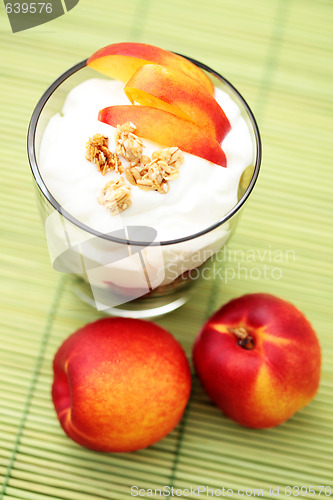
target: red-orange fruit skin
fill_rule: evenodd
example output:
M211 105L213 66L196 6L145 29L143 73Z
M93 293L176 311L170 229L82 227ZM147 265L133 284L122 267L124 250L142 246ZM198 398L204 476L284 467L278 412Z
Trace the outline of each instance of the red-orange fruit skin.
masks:
M140 66L147 64L154 63L177 69L201 84L210 94L214 95L214 88L213 84L207 75L197 66L185 58L174 53L149 44L130 42L121 42L119 43L111 44L98 50L88 59L87 65L103 73L120 80L126 83Z
M198 156L218 165L225 167L227 166L227 160L224 152L219 143L202 129L193 123L182 119L166 111L147 106L117 105L101 109L98 116L99 120L114 127L129 121L133 123L136 127L135 133L139 136L159 143L163 146L176 146L185 152Z
M172 113L186 120L192 121L205 130L206 134L210 134L220 143L231 129L230 123L224 112L214 97L210 94L198 83L186 75L174 68L169 68L156 64L149 64L139 67L127 83L124 90L127 96L133 104L135 102L145 106L152 106Z
M157 325L143 320L116 318L106 318L87 325L67 338L56 353L53 364L54 374L52 397L56 412L61 425L69 437L84 447L103 452L125 452L134 451L151 445L169 434L181 419L189 397L191 388L191 375L187 359L181 346L170 333Z
M269 294L248 294L231 301L219 309L206 323L197 336L193 349L193 360L195 369L207 393L224 414L241 425L253 428L267 428L276 426L287 420L311 401L317 392L320 380L321 352L317 336L310 323L296 307L286 301ZM254 347L251 351L239 346L237 336L228 330L243 327L252 335Z

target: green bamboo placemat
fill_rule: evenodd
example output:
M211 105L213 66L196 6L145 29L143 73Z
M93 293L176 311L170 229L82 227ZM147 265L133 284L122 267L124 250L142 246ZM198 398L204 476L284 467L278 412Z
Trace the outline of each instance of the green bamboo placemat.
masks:
M280 486L279 498L286 498L284 486L332 486L333 431L332 242L332 79L332 3L328 1L290 0L254 1L208 0L174 0L168 1L130 0L126 2L83 0L69 13L43 26L12 34L2 3L0 9L1 66L0 119L1 149L1 273L2 293L0 369L0 499L60 500L115 499L131 498L130 487L136 485L146 489L167 486L181 489L203 485L214 489L223 487L233 489L235 498L239 489L262 489L264 498L270 498L269 488ZM218 279L200 282L190 301L182 308L158 321L181 341L189 356L194 337L207 316L229 299L250 292L271 292L291 301L306 313L319 335L323 352L322 384L316 399L284 425L271 430L257 431L241 428L225 418L208 400L195 377L191 399L182 422L167 438L148 449L129 454L99 454L79 447L65 436L59 426L50 400L51 364L55 351L64 338L80 326L97 318L98 314L78 300L72 292L70 279L55 272L50 265L44 235L37 210L25 149L27 125L34 106L43 91L60 73L104 45L119 41L139 41L155 44L202 60L231 80L247 99L257 117L262 134L264 155L260 179L240 221L236 235L221 258L223 271Z

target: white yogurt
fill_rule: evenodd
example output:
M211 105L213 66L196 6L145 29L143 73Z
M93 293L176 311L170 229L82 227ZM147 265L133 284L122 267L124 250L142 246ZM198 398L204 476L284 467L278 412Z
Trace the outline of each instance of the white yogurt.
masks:
M169 182L170 190L166 195L153 191L146 192L135 186L131 186L132 205L115 218L104 206L98 203L97 198L101 190L107 182L119 176L114 172L107 172L104 177L92 163L85 159L86 143L97 132L109 137L109 149L115 152L114 127L100 122L97 118L100 109L113 105L130 104L124 92L124 85L117 81L94 78L77 85L68 95L62 111L51 118L46 128L42 139L39 157L39 169L46 186L60 205L75 218L91 228L105 234L125 226L148 225L157 231L156 241L166 241L192 235L214 224L230 211L237 202L237 190L242 172L253 162L254 152L250 133L238 107L227 94L217 88L214 95L230 121L231 129L221 145L227 157L227 169L185 152L178 179ZM215 253L229 237L228 225L223 228L182 244L160 247L158 260L155 250L145 256L147 266L158 269L158 284L168 284L185 271L198 266L207 259L208 252ZM55 247L50 253L56 253L63 244L59 231L52 222L48 237L49 247ZM143 139L144 154L148 155L166 146ZM99 254L105 253L105 241L100 244L93 242L96 262L102 262ZM121 269L122 265L113 263L113 282L121 285L123 272L116 278L114 268ZM129 277L129 287L142 280L142 274L136 281L134 268L133 275ZM83 240L76 228L71 228L74 239ZM51 232L58 233L56 245ZM104 281L99 277L99 286L103 286ZM165 268L161 278L161 265ZM127 162L121 159L126 168Z
M105 107L120 104L130 104L123 90L124 86L121 82L98 79L90 79L77 86L69 93L62 112L52 117L45 131L41 146L39 164L41 175L54 198L74 217L92 228L102 232L111 232L118 223L105 207L98 204L97 197L104 185L118 176L115 172L109 172L103 177L95 166L85 158L86 141L96 133L104 134L109 137L109 149L115 152L114 127L97 121L98 111ZM159 242L191 235L206 228L221 219L237 202L237 190L241 173L252 161L253 151L250 133L237 105L221 89L216 89L216 97L231 123L231 130L223 142L223 148L227 157L227 168L213 164L201 158L185 153L185 160L180 169L180 175L178 179L169 183L170 189L166 195L153 191L147 192L131 186L132 205L120 215L125 225L150 225L157 230ZM162 145L143 139L145 154L149 155L155 150L162 149ZM126 161L122 159L122 163L126 166Z

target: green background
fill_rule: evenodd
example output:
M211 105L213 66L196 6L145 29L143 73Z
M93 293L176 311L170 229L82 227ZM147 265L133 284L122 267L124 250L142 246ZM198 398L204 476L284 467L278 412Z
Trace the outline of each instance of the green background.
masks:
M216 488L263 488L265 497L269 498L269 486L280 485L280 499L285 485L332 485L333 439L332 227L332 129L332 43L333 7L331 1L289 0L194 0L148 1L83 0L69 13L45 25L13 35L2 3L0 10L1 91L0 96L1 177L0 185L1 273L2 294L0 368L0 469L2 480L0 499L130 499L130 485L146 488L167 485L183 488L200 484ZM32 110L44 90L58 75L102 46L119 41L146 42L185 54L204 62L231 80L246 98L257 117L263 140L263 160L260 178L243 213L224 265L234 277L226 285L223 279L202 282L184 307L158 321L180 340L189 356L194 337L209 314L231 298L250 292L270 292L289 300L303 310L317 331L323 350L323 367L320 391L313 402L284 425L270 430L258 431L242 428L227 419L209 401L195 377L192 396L182 423L166 438L149 449L130 454L99 454L79 447L65 436L59 426L50 400L51 364L55 352L62 340L79 327L99 316L74 296L69 278L55 272L50 265L43 229L35 203L33 185L26 154L26 132ZM235 258L238 250L243 250L243 263Z

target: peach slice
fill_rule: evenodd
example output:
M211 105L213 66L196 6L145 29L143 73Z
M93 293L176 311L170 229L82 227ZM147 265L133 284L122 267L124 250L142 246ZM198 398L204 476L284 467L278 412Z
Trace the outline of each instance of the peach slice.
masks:
M166 111L159 109L146 106L117 105L105 108L99 112L98 119L102 122L106 123L115 127L128 121L132 122L137 127L136 132L137 135L170 147L177 146L184 151L225 167L227 166L226 157L219 143L212 137L206 134L202 128L191 122L180 118Z
M132 103L136 102L142 105L155 107L174 114L183 119L191 121L204 129L206 133L211 135L219 142L221 142L230 129L230 124L225 114L213 96L212 96L199 84L179 71L155 64L148 64L140 67L128 82L124 89L127 96Z
M272 295L261 293L255 293L236 298L227 303L211 316L198 334L193 349L193 360L195 369L207 393L225 415L241 425L253 428L269 428L283 423L312 400L317 392L320 383L321 361L321 350L317 335L303 313L290 303Z
M151 63L160 64L167 67L172 67L181 71L205 87L210 94L214 94L214 87L211 81L201 69L187 59L183 57L152 45L137 43L115 43L107 46L95 52L88 60L87 65L92 68L104 74L126 83L140 66Z

